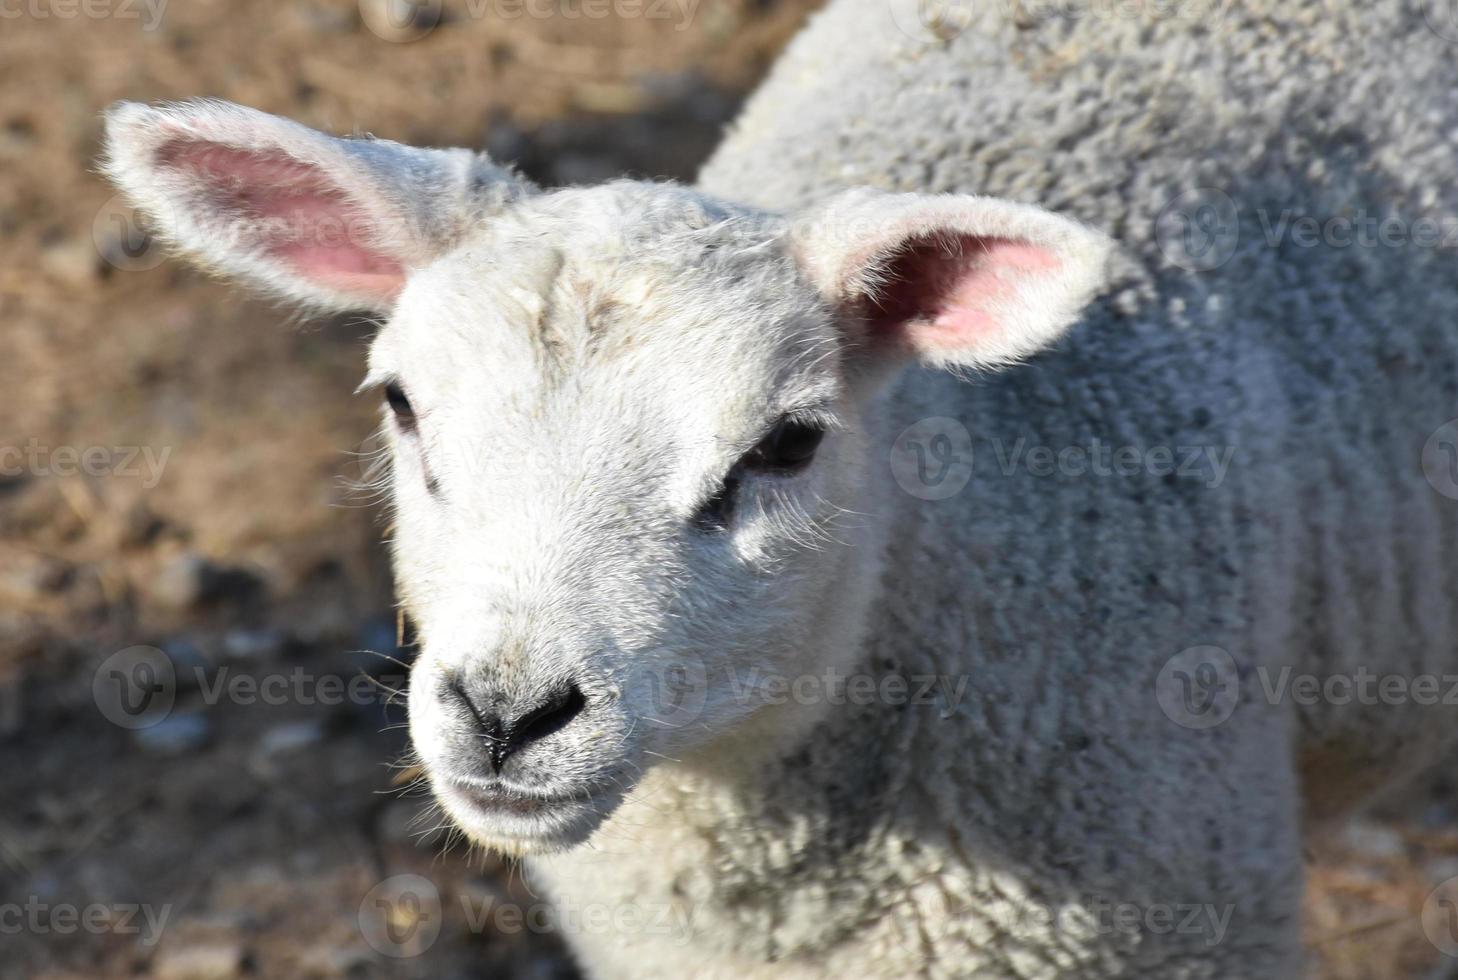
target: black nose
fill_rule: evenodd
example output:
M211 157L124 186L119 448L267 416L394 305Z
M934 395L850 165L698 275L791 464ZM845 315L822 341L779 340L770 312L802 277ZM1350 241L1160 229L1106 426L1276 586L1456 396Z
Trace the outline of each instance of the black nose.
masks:
M487 751L495 772L500 772L508 758L519 750L562 729L583 711L586 705L586 698L575 684L569 684L541 697L513 706L503 704L503 698L465 687L458 678L450 684L450 690L470 711L486 741Z

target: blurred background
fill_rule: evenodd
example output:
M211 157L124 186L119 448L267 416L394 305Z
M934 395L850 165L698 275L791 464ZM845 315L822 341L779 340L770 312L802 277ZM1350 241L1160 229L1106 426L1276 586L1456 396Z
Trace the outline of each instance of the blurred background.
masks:
M356 316L307 323L166 259L139 221L95 174L100 110L113 101L217 96L292 117L317 128L424 144L480 147L544 184L593 182L625 174L691 179L748 91L817 2L812 0L309 0L0 0L0 976L36 978L152 977L181 980L269 977L569 978L577 975L556 934L561 927L513 867L449 842L410 785L403 708L391 698L408 673L409 634L395 617L381 515L362 481L378 411L373 399L353 397L372 325ZM1438 782L1412 792L1335 840L1312 846L1307 924L1320 978L1456 977L1451 960L1425 939L1419 913L1435 882L1458 874L1455 794Z

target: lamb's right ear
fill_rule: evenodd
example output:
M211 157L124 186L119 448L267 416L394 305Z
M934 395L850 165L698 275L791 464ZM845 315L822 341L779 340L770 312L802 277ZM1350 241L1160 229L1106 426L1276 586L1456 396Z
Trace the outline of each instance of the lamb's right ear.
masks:
M106 173L151 220L162 237L208 267L242 278L291 299L324 309L390 310L409 273L447 250L471 224L504 208L531 191L531 186L472 151L419 149L383 140L334 138L285 119L225 102L197 101L156 108L133 103L117 103L106 114Z
M834 195L796 222L792 253L827 301L868 328L859 345L885 361L911 357L939 366L986 368L1014 362L1053 342L1073 322L1104 283L1104 268L1111 244L1105 236L1070 219L1028 205L970 195L891 193L857 188Z

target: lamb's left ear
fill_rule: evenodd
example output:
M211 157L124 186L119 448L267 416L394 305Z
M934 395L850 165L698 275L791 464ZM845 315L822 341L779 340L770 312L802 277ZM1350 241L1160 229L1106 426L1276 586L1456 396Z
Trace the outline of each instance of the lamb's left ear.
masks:
M467 149L419 149L383 140L334 138L285 119L224 102L196 101L157 108L121 102L106 113L106 172L150 219L165 239L204 264L294 300L325 309L390 309L408 274L448 249L472 223L495 213L532 189L505 170Z
M1102 285L1110 242L1105 236L1070 219L1027 205L976 196L900 194L855 189L838 195L793 222L791 248L798 262L831 304L850 313L870 331L863 341L872 351L913 356L938 366L990 367L1021 359L1053 341L1074 321Z

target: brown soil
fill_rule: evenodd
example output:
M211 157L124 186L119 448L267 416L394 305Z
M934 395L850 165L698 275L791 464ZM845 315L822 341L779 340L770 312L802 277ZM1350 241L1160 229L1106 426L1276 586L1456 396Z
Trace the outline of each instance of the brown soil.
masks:
M110 189L94 176L100 109L115 99L160 100L206 95L242 102L336 132L356 130L422 144L484 146L546 183L593 181L622 173L689 178L749 88L814 0L705 0L686 21L678 4L644 3L666 16L501 18L502 3L446 3L446 20L418 41L388 42L364 26L356 0L277 3L195 0L156 7L136 0L23 0L0 23L0 323L0 447L22 450L27 472L0 479L0 977L573 977L559 940L540 923L501 912L536 903L518 875L492 859L447 851L424 802L402 794L403 711L387 695L404 676L377 511L350 485L359 480L376 406L352 397L371 326L355 317L305 325L147 251L130 255ZM1442 958L1424 938L1418 913L1434 883L1458 872L1458 839L1447 792L1424 792L1313 859L1309 925L1323 978L1429 977ZM163 648L182 675L173 716L157 728L134 732L104 717L92 684L113 653L141 644ZM379 953L372 888L410 873L429 876L439 893L439 938ZM331 703L326 691L366 676L379 694ZM64 449L95 450L93 472L72 475ZM272 678L286 693L246 697L249 682ZM106 916L68 929L65 908ZM168 917L158 939L145 926L145 913ZM396 902L390 924L411 933Z

